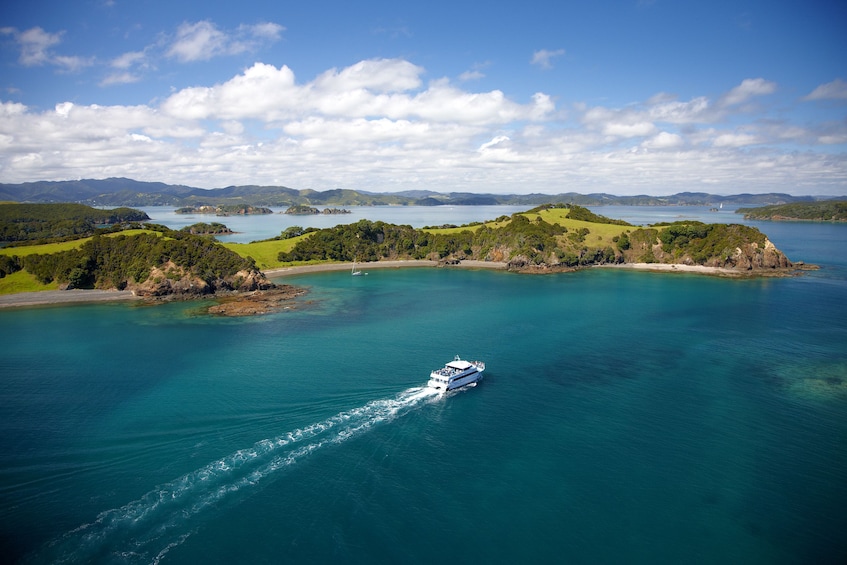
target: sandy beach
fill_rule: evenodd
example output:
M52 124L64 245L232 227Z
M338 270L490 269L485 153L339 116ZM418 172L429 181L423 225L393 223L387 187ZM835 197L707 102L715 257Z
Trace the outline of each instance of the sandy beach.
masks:
M703 274L726 275L739 275L738 271L728 269L698 265L669 264L657 263L626 263L622 264L609 264L595 265L594 268L606 268L635 270L665 272L682 272Z

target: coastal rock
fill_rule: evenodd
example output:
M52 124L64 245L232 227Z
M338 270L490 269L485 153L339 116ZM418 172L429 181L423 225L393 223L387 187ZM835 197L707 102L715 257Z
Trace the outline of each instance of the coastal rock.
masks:
M196 298L219 292L236 292L241 293L272 290L276 285L268 280L263 272L256 270L243 270L230 277L222 278L209 282L172 263L168 262L160 267L152 268L147 279L141 282L133 281L126 285L126 290L130 290L137 296L153 298Z
M291 309L295 307L294 299L308 293L305 289L287 285L279 285L272 289L252 292L235 296L221 298L219 303L209 308L207 313L230 317L239 317L265 314L287 309Z
M766 271L791 269L794 264L766 238L765 244L762 248L755 242L740 245L730 254L724 257L718 256L710 258L704 265L739 271Z

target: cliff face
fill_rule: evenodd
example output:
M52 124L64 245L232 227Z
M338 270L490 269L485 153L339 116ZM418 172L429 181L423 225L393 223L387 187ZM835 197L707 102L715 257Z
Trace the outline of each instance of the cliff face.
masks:
M739 243L734 248L727 248L716 254L710 256L703 261L697 261L691 253L677 253L667 251L665 246L658 240L649 247L650 254L642 254L639 258L637 249L625 256L625 262L652 262L669 264L700 265L708 267L714 267L742 272L755 271L769 271L783 269L790 269L795 265L778 249L766 238L763 246L756 242Z
M260 270L243 270L230 277L216 279L210 282L189 273L183 268L169 262L159 267L151 269L149 277L145 280L140 282L130 281L125 288L134 292L137 296L148 297L157 297L172 296L176 298L190 298L230 291L245 292L270 289L275 287Z
M726 257L714 257L707 261L706 265L741 271L788 269L793 268L793 263L766 238L764 247L760 247L756 242L737 247L732 254Z

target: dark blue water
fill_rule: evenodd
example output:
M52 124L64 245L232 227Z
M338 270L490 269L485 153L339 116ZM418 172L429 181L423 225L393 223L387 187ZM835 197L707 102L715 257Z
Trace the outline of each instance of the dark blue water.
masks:
M312 289L298 311L231 321L202 316L198 304L71 306L0 311L0 544L12 561L137 563L268 562L422 563L426 562L675 563L840 563L847 553L847 300L846 227L815 224L767 224L761 227L792 259L820 263L823 269L798 278L736 281L688 275L595 270L550 276L436 269L378 270L363 278L332 272L286 279ZM487 361L486 378L476 387L440 399L420 390L430 371L458 354Z

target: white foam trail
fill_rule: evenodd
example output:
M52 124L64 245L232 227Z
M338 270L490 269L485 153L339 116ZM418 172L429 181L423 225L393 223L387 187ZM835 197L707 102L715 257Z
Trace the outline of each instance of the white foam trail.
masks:
M208 508L238 492L254 488L274 473L292 465L325 445L338 444L363 433L377 425L407 413L426 400L436 398L438 392L425 387L409 389L392 398L373 401L361 407L339 413L323 421L268 439L261 440L249 448L239 450L161 486L122 507L102 512L94 522L80 526L47 545L32 561L65 563L98 561L137 562L157 562L175 547L182 544L192 533L186 526L190 520Z

